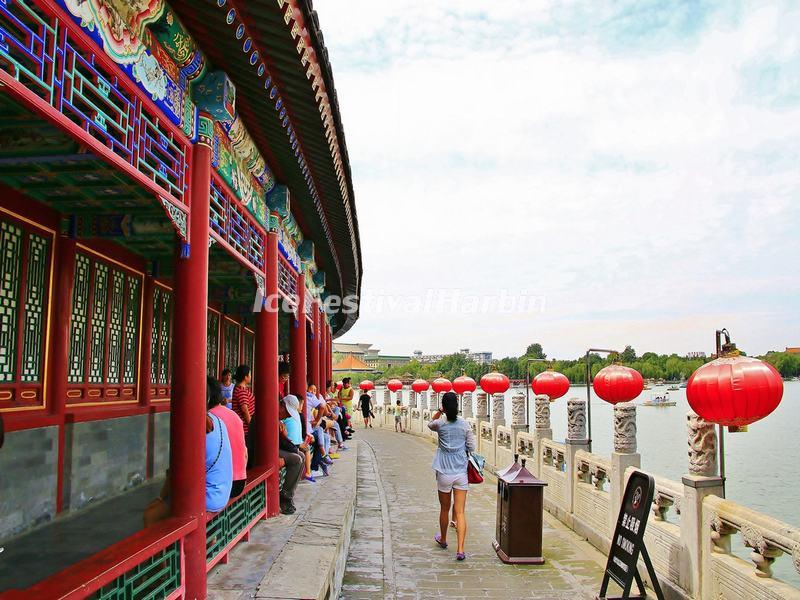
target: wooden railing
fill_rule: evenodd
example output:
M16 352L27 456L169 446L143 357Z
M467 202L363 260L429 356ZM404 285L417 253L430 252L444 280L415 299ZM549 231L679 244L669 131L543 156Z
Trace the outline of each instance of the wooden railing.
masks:
M191 519L171 518L139 532L70 567L55 574L24 590L11 590L0 594L1 600L31 600L37 598L52 600L100 599L125 597L135 600L149 600L159 598L171 599L181 597L184 589L183 558L182 540L196 528L196 522ZM131 591L128 595L121 595L125 588Z

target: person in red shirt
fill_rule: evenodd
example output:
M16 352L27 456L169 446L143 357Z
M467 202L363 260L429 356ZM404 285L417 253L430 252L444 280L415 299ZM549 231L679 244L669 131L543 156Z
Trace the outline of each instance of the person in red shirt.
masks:
M251 371L249 366L245 365L240 365L236 368L234 379L236 383L232 395L232 409L239 417L242 420L248 454L248 466L251 466L252 461L254 454L255 441L254 436L254 428L249 428L255 413L255 398L250 386L251 380Z
M210 390L214 390L214 394L209 396L208 405L209 412L220 419L226 428L232 449L233 481L230 498L235 498L241 494L245 487L247 475L246 470L248 455L243 423L240 417L230 409L227 408L227 400L222 396L220 386L216 381L209 377L208 385ZM221 393L216 394L217 390Z

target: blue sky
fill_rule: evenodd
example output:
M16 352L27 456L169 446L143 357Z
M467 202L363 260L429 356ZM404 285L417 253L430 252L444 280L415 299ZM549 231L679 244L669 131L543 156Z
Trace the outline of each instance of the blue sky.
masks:
M742 349L758 353L800 343L800 4L794 2L555 2L512 0L502 2L316 0L332 63L353 173L363 249L365 302L360 320L342 341L371 342L389 353L446 352L462 347L519 355L529 342L540 341L549 355L572 358L591 346L634 346L638 351L680 352L711 349L714 328L726 326ZM470 312L464 298L487 298L501 293L538 299L523 310ZM446 290L462 299L439 310L413 298Z

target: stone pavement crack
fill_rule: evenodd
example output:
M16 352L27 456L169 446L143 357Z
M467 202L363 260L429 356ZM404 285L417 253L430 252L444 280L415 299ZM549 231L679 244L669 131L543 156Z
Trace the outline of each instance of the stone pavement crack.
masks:
M382 430L359 431L360 440L356 510L349 556L340 597L347 600L374 599L480 598L570 600L594 598L599 588L606 557L545 512L544 551L547 562L542 566L505 565L498 560L491 546L495 528L496 506L494 484L471 486L467 504L469 527L466 547L467 561L458 564L455 559L455 533L452 529L448 534L449 550L439 550L432 539L438 528L438 504L434 475L430 467L434 446L423 438Z

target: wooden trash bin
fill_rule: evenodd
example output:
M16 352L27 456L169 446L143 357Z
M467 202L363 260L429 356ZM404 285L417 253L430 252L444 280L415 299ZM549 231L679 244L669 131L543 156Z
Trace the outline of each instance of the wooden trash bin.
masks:
M546 483L534 477L525 467L525 459L516 469L513 465L499 472L498 481L497 515L496 538L492 545L501 561L514 564L541 564L545 563L542 553L543 521L543 496Z

